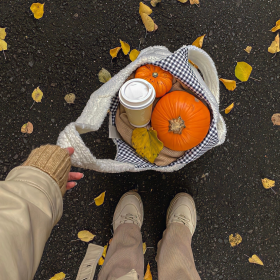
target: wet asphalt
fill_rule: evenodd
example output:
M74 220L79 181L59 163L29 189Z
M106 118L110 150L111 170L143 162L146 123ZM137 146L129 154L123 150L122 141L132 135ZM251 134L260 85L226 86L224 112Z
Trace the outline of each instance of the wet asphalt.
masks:
M45 15L39 20L34 19L29 9L32 1L2 0L0 4L0 27L6 27L8 48L5 59L0 53L0 96L1 100L0 157L0 179L4 179L10 170L24 161L32 149L46 143L55 143L60 130L79 116L91 94L101 86L96 73L104 66L113 76L130 63L129 58L120 53L111 63L109 49L119 46L119 39L128 42L132 48L138 48L141 39L140 49L155 45L163 45L174 51L184 45L190 44L199 36L206 34L203 47L214 60L220 77L234 80L234 69L237 61L245 61L253 67L252 77L262 81L252 80L239 84L235 91L229 92L221 84L220 109L225 119L228 131L225 143L213 149L194 162L175 173L161 173L150 171L139 173L104 174L84 169L85 176L75 189L68 192L64 199L64 215L54 228L46 245L42 260L34 279L47 279L62 270L71 279L75 279L81 262L86 252L87 244L80 241L72 242L80 230L86 229L97 235L92 243L104 246L112 236L112 217L116 205L122 194L131 189L137 189L143 200L145 212L144 224L142 228L143 238L149 248L145 255L145 264L150 263L153 279L157 280L156 256L156 246L165 228L165 214L170 201L176 193L184 191L193 195L197 207L198 221L192 244L197 269L202 279L251 280L269 280L280 279L280 252L279 155L279 127L272 125L271 116L280 111L279 92L279 55L273 56L266 51L276 35L269 31L279 19L280 5L278 1L251 0L201 1L200 7L180 3L175 0L163 0L153 11L152 16L159 28L145 38L145 31L138 12L139 1L59 0L45 0ZM100 131L86 134L82 136L85 143L98 158L114 158L116 151L115 146L109 138L106 118ZM45 92L41 103L37 103L30 109L33 102L30 94L37 85ZM231 233L239 233L244 240L238 247L232 248L227 240ZM262 187L261 180L265 177L276 180L275 193ZM20 131L21 126L29 120L34 126L34 133L24 136ZM105 203L99 207L90 204L102 191L106 191ZM246 255L258 254L265 266L250 264ZM65 93L76 94L75 104L69 105L64 100ZM234 101L236 107L226 116L223 110ZM249 55L242 49L252 45L252 51Z

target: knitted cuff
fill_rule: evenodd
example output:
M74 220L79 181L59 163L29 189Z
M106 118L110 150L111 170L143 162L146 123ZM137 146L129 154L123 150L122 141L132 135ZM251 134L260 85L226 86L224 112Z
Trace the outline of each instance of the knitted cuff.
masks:
M41 170L50 175L58 184L63 196L66 191L66 185L71 166L71 162L70 157L68 151L59 147L59 146L47 144L36 149L32 151L27 160L23 164L23 166L32 166Z

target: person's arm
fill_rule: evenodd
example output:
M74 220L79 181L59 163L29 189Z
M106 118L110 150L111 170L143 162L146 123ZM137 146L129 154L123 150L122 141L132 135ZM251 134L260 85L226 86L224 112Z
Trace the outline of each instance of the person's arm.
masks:
M40 262L44 247L54 225L58 222L61 217L63 209L62 197L66 190L66 186L71 166L70 156L68 151L57 146L51 145L46 145L32 151L25 163L21 166L14 168L8 175L5 181L0 182L0 279L27 280L32 280ZM68 184L76 185L73 182Z

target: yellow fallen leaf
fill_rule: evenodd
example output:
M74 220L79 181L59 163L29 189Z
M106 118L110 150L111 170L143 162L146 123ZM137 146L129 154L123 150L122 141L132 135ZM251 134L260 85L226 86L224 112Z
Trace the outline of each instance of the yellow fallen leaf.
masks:
M106 69L102 68L98 74L99 81L103 83L105 83L111 79L111 74Z
M105 245L103 251L102 255L98 262L98 265L103 265L104 261L106 256L107 250L108 245Z
M151 0L150 4L154 7L156 7L157 4L161 2L161 0Z
M116 57L118 53L121 48L122 47L117 47L115 48L110 50L110 54L112 58L112 59Z
M185 3L189 0L177 0L182 3Z
M86 230L82 230L84 231L80 231L78 234L78 238L83 241L86 242L90 242L88 241L94 240L92 239L96 236L94 235L90 232Z
M276 25L270 30L273 32L275 32L280 29L280 21L279 19L276 23Z
M241 243L242 242L242 238L238 233L235 234L235 238L232 233L229 237L229 241L232 247L234 247Z
M143 248L143 254L145 254L147 249L146 243L144 243L142 244Z
M66 275L62 272L56 274L51 278L49 279L51 280L64 280Z
M64 98L67 103L70 104L74 104L75 99L76 97L74 93L68 93L70 94L66 94Z
M252 49L252 47L250 46L248 46L244 49L249 55Z
M150 270L150 266L149 263L148 263L145 275L143 279L146 280L152 280L152 275Z
M127 43L121 40L120 41L122 50L125 55L127 55L129 53L130 49L130 45Z
M204 34L204 35L197 38L192 44L193 45L199 48L202 48L204 38L206 34Z
M243 82L248 81L249 78L251 74L252 70L252 68L248 63L244 62L237 62L237 64L235 68L235 75L239 80Z
M163 144L157 137L157 132L151 128L148 130L145 128L137 128L133 130L132 137L132 145L135 149L138 154L150 162L153 163L162 149L163 149Z
M272 42L270 47L268 48L268 52L271 53L278 53L280 51L279 44L279 34L277 34L274 41Z
M232 110L234 106L234 101L232 104L228 106L225 110L225 114L227 114Z
M229 80L220 78L219 80L223 83L228 90L233 91L236 87L236 81L232 80Z
M0 39L4 40L6 36L6 32L5 29L7 28L0 28Z
M143 23L147 31L152 32L156 30L157 29L157 25L156 25L151 17L145 13L141 13L140 15Z
M130 52L129 57L131 61L137 60L136 59L140 53L141 52L135 49L134 49Z
M198 69L198 66L195 64L190 60L187 61L192 65L197 69Z
M144 14L150 15L152 13L152 9L148 6L146 5L142 2L140 2L139 5L139 13L141 16L141 13L146 13Z
M280 114L278 113L274 114L273 115L271 118L271 119L273 123L273 125L280 125Z
M42 18L42 17L44 13L44 4L38 3L33 3L30 8L30 9L34 15L34 18L38 19Z
M33 131L33 124L30 122L29 122L25 124L21 127L21 132L24 133L31 134Z
M43 92L41 91L39 87L38 87L35 89L34 90L32 94L32 97L34 101L38 103L39 102L41 102L43 96Z
M270 179L265 178L260 180L262 180L263 187L266 189L267 189L271 188L275 186L275 182L274 180L270 180Z
M4 40L0 39L0 51L2 51L7 50L7 44Z
M265 265L263 263L258 256L254 254L250 259L249 257L249 262L252 263L258 264L259 265L263 265L261 266Z
M95 198L94 199L96 206L99 206L103 204L104 202L105 197L105 193L106 191L102 193L97 197Z
M199 5L200 4L199 0L190 0L190 4L193 5L194 4Z

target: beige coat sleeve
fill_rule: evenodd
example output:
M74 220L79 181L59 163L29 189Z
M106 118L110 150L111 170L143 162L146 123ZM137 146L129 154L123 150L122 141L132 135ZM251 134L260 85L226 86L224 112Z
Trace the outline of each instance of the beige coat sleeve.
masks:
M40 262L44 247L53 227L59 220L63 212L62 193L56 181L46 173L37 168L29 166L21 166L13 169L8 175L5 181L0 182L0 269L1 279L25 280L32 280Z

